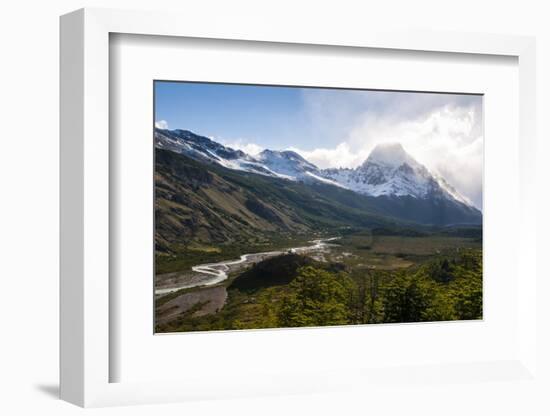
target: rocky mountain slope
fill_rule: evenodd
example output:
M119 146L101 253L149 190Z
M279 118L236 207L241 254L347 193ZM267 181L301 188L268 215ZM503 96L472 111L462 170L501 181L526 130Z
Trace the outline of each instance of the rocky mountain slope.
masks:
M255 156L225 146L210 139L185 130L155 130L155 145L158 150L165 150L182 155L204 165L203 175L221 167L226 177L231 172L240 177L253 178L249 175L254 173L254 180L262 182L261 186L276 183L283 187L294 188L300 185L301 194L314 192L324 198L336 198L337 203L353 209L365 210L368 215L384 215L399 221L409 221L437 225L468 223L481 224L481 214L473 205L442 178L432 174L427 168L418 162L398 143L377 146L362 165L354 169L320 169L295 152L266 150ZM273 223L279 221L291 230L297 225L276 210L279 215L263 218L266 223L260 226L266 230L275 230ZM264 205L249 201L247 207L256 206L257 210L268 212L271 208L263 209ZM224 187L219 183L210 188L219 190ZM250 218L241 218L243 224L249 224ZM318 213L330 217L334 217L333 213ZM309 209L315 209L316 203L309 201L312 205ZM183 177L179 179L184 183L190 179ZM259 191L249 188L250 193ZM243 211L238 209L241 216Z
M387 218L380 213L371 199L341 188L321 183L309 185L302 182L226 168L217 164L194 160L187 155L157 148L155 154L155 239L157 251L170 253L217 244L251 246L260 245L279 239L333 232L350 227L364 227L385 226L400 222L396 220Z

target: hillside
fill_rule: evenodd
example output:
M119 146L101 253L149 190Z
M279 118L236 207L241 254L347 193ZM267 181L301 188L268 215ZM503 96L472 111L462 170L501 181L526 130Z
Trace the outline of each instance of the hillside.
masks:
M270 243L276 240L298 236L308 236L334 232L343 228L355 227L370 227L395 224L399 221L384 217L369 198L333 186L320 184L312 186L303 183L246 172L237 171L195 160L168 150L156 149L155 174L155 240L157 253L176 253L191 249L219 249L219 245L229 246L233 245L252 246Z
M354 169L320 169L293 151L277 151L266 149L257 155L253 156L220 144L209 138L184 130L157 130L155 132L155 144L158 149L167 150L183 155L212 169L223 168L226 180L228 171L249 178L256 176L255 182L262 184L282 180L287 187L296 189L297 182L309 186L298 188L301 194L311 193L320 194L326 199L371 214L375 213L396 218L400 221L408 221L426 225L481 224L482 213L443 178L433 174L423 165L417 161L398 143L377 145L362 165ZM264 219L276 221L280 219L277 215L271 216L270 211L253 199L247 203L252 211L257 210L256 214L265 213ZM322 223L326 213L318 212ZM352 221L351 225L357 225L357 221ZM286 226L293 226L286 220Z
M238 276L229 286L229 289L238 289L242 291L254 292L259 289L267 287L285 285L291 282L295 277L299 268L316 264L314 260L309 257L295 254L286 254L265 260L258 263Z

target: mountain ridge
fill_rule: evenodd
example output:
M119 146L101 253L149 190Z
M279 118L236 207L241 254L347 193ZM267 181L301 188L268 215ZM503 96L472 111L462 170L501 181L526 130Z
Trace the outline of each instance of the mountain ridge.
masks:
M415 221L431 224L430 217L437 218L433 223L447 222L481 222L481 212L474 207L472 203L458 192L440 176L434 175L423 165L418 162L398 143L380 144L375 147L363 164L354 169L347 168L333 169L320 169L297 153L289 150L281 151L266 149L256 156L252 156L242 151L227 147L209 138L195 134L187 130L169 130L155 129L155 147L182 154L204 163L213 164L232 170L257 174L274 178L306 183L311 186L320 184L339 187L380 200L377 205L385 207L390 216ZM410 216L404 210L411 210L417 214ZM427 214L422 214L419 207L423 207Z
M158 251L167 253L180 251L182 245L188 247L216 244L243 245L262 245L274 238L284 238L299 235L308 236L355 227L372 227L398 225L404 222L383 215L367 196L353 197L353 192L320 183L312 186L299 182L234 170L215 164L208 164L168 150L157 148L155 158L155 243Z

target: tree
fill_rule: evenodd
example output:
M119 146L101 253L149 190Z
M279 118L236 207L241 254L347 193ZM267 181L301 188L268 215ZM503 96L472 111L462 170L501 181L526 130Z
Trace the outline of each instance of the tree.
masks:
M419 275L409 275L404 272L400 272L387 287L385 291L384 301L384 322L418 322L424 320L424 313L430 305L433 297L433 291L430 283L424 279Z
M307 326L342 325L350 322L352 318L351 304L353 297L353 281L344 273L335 274L327 271L308 266L298 270L298 275L291 283L289 293L283 298L278 315L280 326L292 327Z
M480 252L465 250L458 257L438 259L428 263L413 271L409 270L399 271L385 288L383 298L384 322L410 322L470 319L480 319L482 315L482 257Z
M467 320L474 319L481 319L482 317L483 302L482 291L482 281L480 273L464 272L465 281L457 291L456 295L455 308L458 318Z

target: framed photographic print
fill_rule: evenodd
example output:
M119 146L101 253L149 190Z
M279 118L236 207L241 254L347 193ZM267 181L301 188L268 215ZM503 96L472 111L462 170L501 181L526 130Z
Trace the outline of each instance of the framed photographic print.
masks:
M208 27L172 14L86 9L61 17L61 397L82 407L339 391L371 391L374 409L388 387L414 402L412 384L429 391L437 383L443 398L452 395L458 381L463 391L483 391L489 400L500 396L503 382L511 389L540 387L536 372L536 291L534 198L531 179L534 165L534 42L531 38L487 35L325 31L321 26L306 33L292 26L283 31L272 24L243 26L238 33L229 23Z

